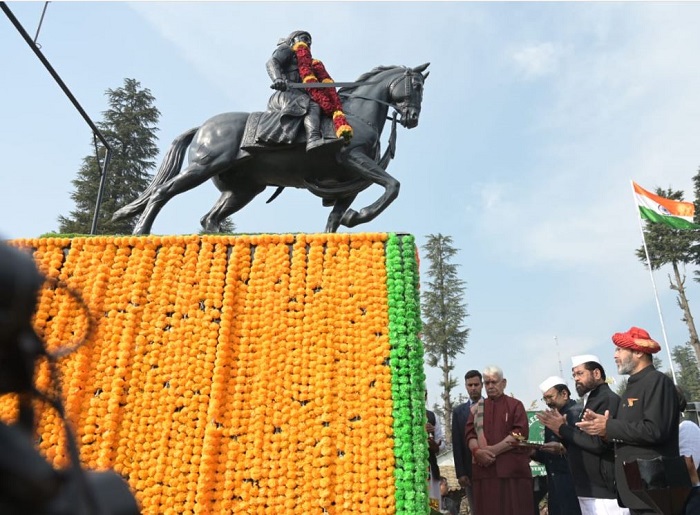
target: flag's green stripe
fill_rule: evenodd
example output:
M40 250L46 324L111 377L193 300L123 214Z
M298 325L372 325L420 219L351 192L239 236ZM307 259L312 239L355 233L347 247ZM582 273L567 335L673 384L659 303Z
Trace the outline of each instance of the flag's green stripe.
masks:
M386 260L391 374L392 372L392 387L395 472L394 471L396 515L420 515L429 513L429 503L427 484L428 450L427 443L425 401L425 376L423 368L423 346L419 336L421 325L418 286L419 282L415 240L413 236L407 235L398 236L391 233L386 244Z
M655 223L662 223L676 229L700 229L700 225L695 224L683 219L669 215L662 215L649 208L643 206L639 206L641 217Z

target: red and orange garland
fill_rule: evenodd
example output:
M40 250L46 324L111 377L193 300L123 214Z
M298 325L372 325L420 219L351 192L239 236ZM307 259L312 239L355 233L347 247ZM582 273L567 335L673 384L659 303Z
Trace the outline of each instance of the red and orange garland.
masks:
M353 135L353 129L349 124L342 109L342 104L335 88L324 88L322 89L310 88L307 91L313 100L319 104L323 112L333 120L336 136L349 141ZM296 55L299 70L303 83L316 83L320 81L326 83L334 82L320 60L312 59L311 52L307 44L303 42L296 42L292 48Z

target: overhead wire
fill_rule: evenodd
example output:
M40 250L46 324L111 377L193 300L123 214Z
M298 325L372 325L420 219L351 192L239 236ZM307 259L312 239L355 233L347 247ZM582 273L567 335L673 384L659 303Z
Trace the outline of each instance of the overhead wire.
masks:
M34 39L34 44L39 48L41 48L41 45L37 43L38 38L44 18L48 5L51 2L47 1L46 1L43 8L42 12L37 29Z
M102 166L100 180L90 234L96 234L98 218L106 181L106 175L112 151L111 147L105 138L92 120L87 114L69 89L41 51L39 47L30 37L22 25L17 19L4 1L0 1L0 8L6 15L57 83L61 89L81 115L93 132L93 136L99 138L106 149L106 154ZM43 14L40 23L40 27L43 20Z

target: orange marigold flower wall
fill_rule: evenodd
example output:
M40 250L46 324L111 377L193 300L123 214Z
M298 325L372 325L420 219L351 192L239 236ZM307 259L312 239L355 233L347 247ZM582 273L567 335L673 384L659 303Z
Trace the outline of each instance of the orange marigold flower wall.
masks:
M427 513L422 356L417 305L417 271L413 238L386 234L284 234L243 236L180 236L55 238L15 240L11 243L32 253L41 272L81 292L97 327L91 339L59 362L66 413L77 436L83 466L92 469L112 468L126 478L145 514L219 513L376 513ZM50 352L79 341L87 328L86 312L60 288L43 289L33 324ZM69 465L62 422L53 410L37 402L38 448L56 468ZM17 415L13 397L0 398L0 418L11 422ZM50 388L47 366L39 364L35 381L40 389ZM414 312L405 313L406 302Z

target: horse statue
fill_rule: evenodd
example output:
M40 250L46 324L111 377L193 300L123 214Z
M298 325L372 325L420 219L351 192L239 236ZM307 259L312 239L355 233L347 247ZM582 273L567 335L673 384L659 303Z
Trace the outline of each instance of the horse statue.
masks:
M417 126L421 109L424 83L429 73L424 74L429 62L414 68L399 66L380 66L362 75L352 85L338 89L346 117L353 129L353 137L345 146L327 151L306 152L303 139L298 144L263 147L249 152L241 147L251 113L233 112L219 114L177 137L167 152L153 181L137 199L115 212L113 221L140 215L133 234L149 234L156 216L168 200L211 179L222 194L214 206L200 221L205 232L219 232L221 222L245 206L268 186L276 186L277 190L268 201L272 200L286 187L304 188L323 199L323 206L333 206L325 228L325 232L336 232L340 225L351 227L371 221L389 206L398 195L400 183L385 171L395 151L397 112L400 124L409 129ZM371 204L356 211L349 207L358 194L374 183L384 187L384 193ZM380 157L380 137L390 108L394 109L392 132L385 154ZM185 152L189 146L188 166L181 171Z

